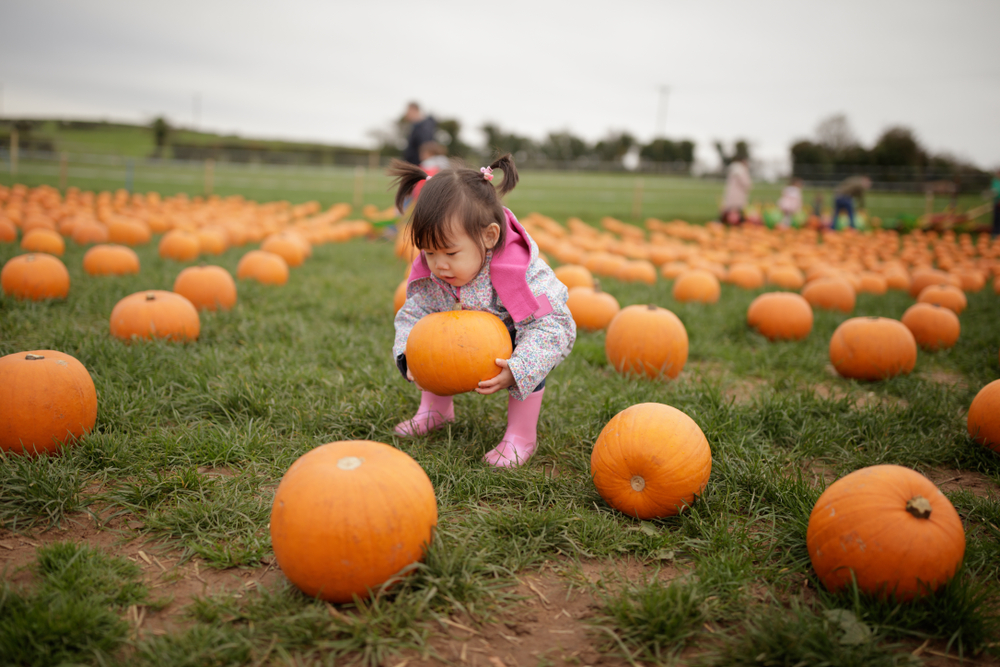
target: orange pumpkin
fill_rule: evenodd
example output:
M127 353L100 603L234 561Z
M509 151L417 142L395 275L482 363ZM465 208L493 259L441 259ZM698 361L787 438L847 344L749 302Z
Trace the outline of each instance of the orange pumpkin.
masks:
M764 285L765 280L764 273L757 265L748 263L736 263L731 266L728 271L726 280L730 283L746 289L755 289Z
M222 254L229 246L229 241L228 234L222 228L204 228L197 230L196 235L198 240L200 251L207 254L218 255Z
M805 282L805 277L801 270L793 266L783 265L771 267L767 274L767 282L786 289L794 290L801 289Z
M661 276L667 279L675 279L682 274L688 271L691 267L686 262L678 261L671 261L662 265L660 270Z
M306 256L305 250L302 243L279 234L268 237L261 245L261 250L273 253L280 256L285 260L289 267L297 267L304 263Z
M164 234L159 243L158 250L160 257L172 259L179 261L189 261L195 259L200 253L200 242L195 234L179 229L174 229Z
M644 374L651 378L669 377L676 378L684 368L688 355L689 343L686 329L678 317L670 311L653 305L632 305L621 310L609 324L605 340L606 355L611 364L620 373Z
M674 299L681 302L698 302L711 304L717 302L720 296L721 290L718 278L708 270L702 269L692 269L681 274L675 279L672 291Z
M946 285L930 285L924 288L919 294L917 300L921 303L927 303L940 305L951 310L957 314L961 314L967 306L967 299L963 291L956 286L944 284Z
M688 415L670 406L654 403L644 403L629 407L612 418L602 430L593 448L591 460L591 475L599 494L614 508L630 516L646 519L676 515L692 503L703 491L709 479L712 463L711 448L701 429Z
M853 578L862 592L885 597L892 595L901 600L909 600L937 590L953 577L964 556L965 538L961 520L951 503L932 482L918 472L896 465L877 465L852 472L830 485L819 498L810 516L806 542L813 567L825 587L832 591L838 591L850 585Z
M1000 453L1000 380L995 380L984 387L979 391L970 406L967 419L967 426L969 434L975 441Z
M883 276L874 272L863 272L860 277L860 284L857 291L867 293L880 295L885 294L888 288L888 280Z
M62 256L65 251L65 242L58 232L45 228L35 228L25 233L21 242L21 247L25 250L32 252L46 253L57 256Z
M910 274L903 268L896 267L886 270L884 274L888 289L892 289L905 291L909 290L911 283Z
M911 282L909 290L910 296L916 298L924 288L931 285L940 284L951 284L957 287L961 284L960 279L946 272L933 269L920 269L913 272L911 276Z
M620 306L616 298L606 292L601 291L599 287L594 288L579 286L570 289L566 304L575 322L579 328L590 331L605 330L620 310Z
M83 268L88 275L119 275L134 274L140 272L140 262L137 254L131 249L125 246L101 244L94 246L87 251L83 258Z
M800 295L789 292L769 292L761 295L754 299L747 311L747 324L771 340L799 340L808 336L812 329L814 317L810 304Z
M960 322L958 316L951 310L936 304L924 303L917 303L906 310L901 319L902 323L910 330L919 346L924 349L931 351L950 348L956 343L960 333Z
M406 356L407 366L419 387L441 397L475 390L479 382L496 377L502 369L494 363L497 358L509 359L512 353L511 337L504 323L493 314L481 311L455 310L428 314L421 318L412 329L406 342Z
M107 226L108 230L108 240L113 243L131 246L140 245L147 243L151 240L152 232L148 225L142 220L127 218L118 218L110 221Z
M33 350L0 357L0 450L16 453L57 453L66 439L81 437L94 428L97 414L97 398L95 386L86 368L72 356L54 350Z
M339 441L317 447L296 460L284 475L275 494L270 521L270 534L275 557L284 574L307 595L338 603L351 602L355 596L362 598L410 565L422 559L437 524L437 506L433 486L420 465L404 452L384 444L368 441Z
M0 214L0 242L13 242L17 240L17 228L14 223Z
M555 276L568 288L573 288L578 286L593 287L594 283L594 279L590 271L585 267L578 265L570 264L566 264L554 269Z
M175 280L173 291L188 299L198 310L229 310L237 302L237 288L232 276L224 268L217 266L199 266L183 269Z
M110 319L110 331L113 336L127 341L135 337L146 339L163 338L175 341L192 341L198 338L200 331L200 321L197 310L189 300L178 294L160 290L150 290L135 293L120 300L113 309Z
M656 283L657 277L656 267L648 260L639 259L628 262L620 267L616 275L617 279L627 282L641 282L652 285Z
M832 336L829 348L830 361L842 377L865 380L879 380L911 372L916 364L917 348L915 338L908 328L897 320L879 317L860 317L849 319L839 325Z
M394 293L393 303L394 309L394 313L398 313L405 303L408 283L408 278L404 278L397 287Z
M289 276L289 266L281 256L261 250L253 250L246 253L240 260L237 267L237 278L242 279L251 279L268 285L283 285L287 283Z
M831 277L827 278L819 278L808 283L802 290L801 294L809 302L812 307L828 310L839 310L846 313L851 313L855 309L856 297L855 290L849 282L842 278Z
M80 221L73 226L71 237L76 244L83 245L94 243L106 243L109 239L109 235L106 226L98 222L94 222Z
M58 258L41 253L21 255L10 259L0 272L0 288L6 294L21 299L41 300L66 297L70 287L70 276L65 266Z

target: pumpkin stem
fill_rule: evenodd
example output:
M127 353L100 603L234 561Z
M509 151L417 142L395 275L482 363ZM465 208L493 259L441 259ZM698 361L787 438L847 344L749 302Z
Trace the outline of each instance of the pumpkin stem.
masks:
M362 465L364 460L358 457L349 456L339 459L336 465L340 469L346 471L354 470Z
M156 299L156 295L153 293L147 293L146 297L145 298L146 301L152 301Z
M657 306L653 304L648 304L647 309L653 311L657 309Z
M921 496L915 496L907 502L905 509L916 518L925 519L930 517L932 509L931 503L925 498Z
M645 481L643 477L639 475L636 475L631 478L630 482L631 486L634 491L639 492L643 491L645 485Z
M45 358L45 357L41 355L28 354L25 356L25 360L41 360Z

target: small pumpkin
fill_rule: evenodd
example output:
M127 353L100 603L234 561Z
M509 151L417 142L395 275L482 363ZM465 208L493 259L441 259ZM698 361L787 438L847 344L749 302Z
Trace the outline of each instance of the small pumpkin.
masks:
M177 261L190 261L198 257L200 253L200 243L197 236L190 232L179 229L174 229L164 234L159 243L158 250L159 256L166 259L173 259Z
M926 303L917 303L906 310L901 319L902 323L910 330L919 346L924 349L934 351L953 347L959 337L961 328L959 318L952 310L936 304Z
M709 479L712 463L711 448L701 429L689 416L673 407L656 403L644 403L629 407L612 418L602 430L592 450L591 475L598 492L611 506L627 515L642 519L673 516L692 504L703 491Z
M394 314L399 312L398 311L402 308L405 303L408 283L408 278L404 278L397 287L394 293L393 302L394 310Z
M911 372L915 366L917 354L916 340L908 328L897 320L879 317L859 317L849 319L839 325L832 336L829 348L830 362L841 376L861 380L880 380Z
M96 221L80 221L74 224L71 234L71 237L76 244L83 245L94 243L103 244L109 240L109 234L106 226Z
M814 318L811 306L801 295L789 292L769 292L761 295L754 299L747 311L747 324L771 340L800 340L808 336L812 329Z
M0 242L13 242L17 240L17 228L15 224L0 213Z
M831 484L819 498L810 515L806 539L809 556L817 575L828 590L841 591L855 580L859 589L867 594L907 601L933 592L948 582L954 575L964 556L965 538L961 520L951 503L930 480L915 471L896 465L876 465L853 472Z
M653 286L657 280L657 273L656 268L649 260L637 259L628 262L618 269L616 278L625 282L642 282Z
M688 356L689 342L685 326L673 312L651 304L629 306L621 310L612 320L608 327L605 339L606 356L615 369L621 373L643 374L653 379L663 377L676 378L682 371Z
M801 270L794 266L786 265L778 265L770 268L767 273L767 282L789 290L797 290L802 288L805 283L805 277Z
M151 240L152 232L149 226L143 220L128 218L117 218L110 221L107 226L108 230L108 240L113 243L131 246L142 245L147 243Z
M57 453L68 439L81 437L94 428L97 414L97 398L95 386L87 369L75 357L53 350L33 350L0 357L0 450L16 453Z
M809 302L812 307L827 310L839 310L845 313L850 313L854 310L856 302L856 295L855 290L851 284L843 278L835 277L817 278L807 284L801 291L802 296Z
M21 247L25 250L33 252L45 253L56 256L62 256L65 251L65 242L60 234L53 230L45 228L35 228L25 233L21 242Z
M40 253L32 253L15 257L9 260L0 272L0 288L6 294L20 299L41 300L67 297L70 286L70 277L65 265L56 257Z
M85 254L83 258L83 268L88 275L118 275L135 274L140 271L140 262L137 254L130 248L120 245L100 244L92 247Z
M952 285L944 284L938 285L929 285L922 290L917 297L917 301L921 303L937 304L953 311L957 315L962 313L967 306L967 298L962 290Z
M265 239L261 246L261 250L276 254L283 258L289 267L297 267L303 264L306 258L306 252L301 242L286 237L280 234L275 234Z
M729 269L726 280L730 283L745 289L756 289L763 286L765 281L764 273L759 266L749 263L734 263Z
M186 298L199 310L229 310L237 302L237 290L235 282L229 272L218 266L197 266L183 269L175 280L173 287L174 292Z
M860 276L860 283L857 291L863 293L867 293L879 295L886 294L888 287L888 282L886 278L880 274L873 272L863 272Z
M959 288L961 282L959 278L944 271L933 269L919 269L912 272L911 277L911 283L909 289L910 296L916 298L927 286L938 284L950 284Z
M237 266L237 279L251 279L264 284L275 285L283 285L287 283L289 276L289 268L287 262L279 255L261 250L251 250L242 257Z
M599 285L593 288L582 286L570 288L566 304L577 326L585 330L592 331L605 330L620 310L620 305L614 296L600 290Z
M973 400L970 406L967 418L967 428L970 435L976 442L1000 453L1000 380L995 380L981 389Z
M449 396L474 390L480 382L497 376L502 369L494 363L497 358L509 359L512 353L511 337L504 323L493 314L481 311L456 310L428 314L421 318L412 329L407 340L405 353L408 368L421 388L439 396Z
M127 341L135 337L144 339L163 338L175 341L195 341L200 333L200 321L197 310L189 300L176 293L159 290L150 290L135 293L120 300L112 311L110 319L110 331L113 336Z
M717 302L721 294L721 290L718 278L708 270L702 269L692 269L681 274L675 279L672 291L673 299L682 302L696 302L712 304Z
M198 240L200 252L213 255L220 255L227 250L230 244L228 234L224 229L216 227L207 227L198 230L195 234Z
M437 506L433 486L420 465L404 452L384 444L370 441L339 441L317 447L296 460L284 475L275 493L270 520L270 534L275 557L285 576L307 595L338 603L351 602L355 596L362 598L423 557L437 523Z

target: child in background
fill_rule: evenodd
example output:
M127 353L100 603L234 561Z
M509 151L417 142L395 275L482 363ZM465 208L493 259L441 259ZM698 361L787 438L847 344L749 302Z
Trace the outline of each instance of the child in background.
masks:
M415 381L406 364L405 350L409 333L418 320L427 314L460 308L490 312L504 321L515 348L510 359L496 359L500 374L479 384L476 392L487 395L508 388L508 425L502 441L484 456L485 462L498 467L520 466L532 456L537 446L537 425L547 374L569 354L576 337L576 326L566 305L568 290L538 256L538 246L499 199L516 186L519 176L509 153L479 171L466 168L443 169L431 178L422 168L395 160L388 173L396 177L396 205L401 205L419 183L424 187L415 204L409 228L413 245L421 251L412 264L405 303L396 315L393 355L399 370L408 381ZM403 436L420 435L454 420L453 397L437 396L421 389L421 401L415 417L396 426L396 432ZM497 189L492 184L494 169L503 170L504 179Z
M799 178L794 177L789 180L789 185L784 188L778 202L778 208L782 212L783 216L779 226L783 228L787 228L791 226L793 217L798 214L802 207L802 193L801 186L803 181Z

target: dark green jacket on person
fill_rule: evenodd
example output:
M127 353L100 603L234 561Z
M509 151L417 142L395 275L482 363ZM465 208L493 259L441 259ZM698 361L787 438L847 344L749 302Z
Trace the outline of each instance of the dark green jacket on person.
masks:
M864 202L864 196L869 187L867 180L862 176L856 176L847 178L839 184L835 191L835 195L840 196L850 196L854 198L858 201L858 207L863 209L865 207Z

